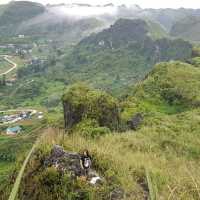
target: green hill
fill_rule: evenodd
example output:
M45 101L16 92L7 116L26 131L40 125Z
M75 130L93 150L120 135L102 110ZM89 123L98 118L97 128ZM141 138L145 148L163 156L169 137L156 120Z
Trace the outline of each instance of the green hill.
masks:
M0 33L6 36L0 38L1 46L13 43L30 45L30 50L24 55L12 57L13 61L17 62L19 68L12 75L12 79L7 85L1 84L0 89L0 110L33 108L39 111L35 115L23 121L18 121L12 124L3 124L4 119L9 118L4 112L0 113L0 200L8 199L11 189L17 179L14 189L17 193L16 199L23 200L109 200L166 200L200 200L200 172L199 168L200 146L200 49L181 39L170 39L159 23L163 24L169 30L175 20L174 15L178 20L194 12L198 15L199 10L185 9L176 10L172 9L141 9L137 6L135 12L142 17L150 15L147 19L120 19L102 31L107 21L114 21L113 17L97 18L87 18L69 21L67 17L62 19L49 12L58 6L43 6L36 3L19 1L0 7ZM92 169L86 178L87 171L81 169L82 152L88 149L92 160ZM192 30L199 23L192 18L188 18L175 30L176 34L183 33L189 23L188 30ZM15 136L5 135L6 128L19 124L22 128L22 132ZM134 13L125 6L121 6L125 14L130 15L134 18ZM102 179L95 184L90 181L93 176L98 176ZM24 158L35 142L34 147L28 157ZM25 33L25 38L12 36ZM195 32L194 38L198 37L198 28ZM21 113L18 120L25 113ZM64 5L59 5L59 10ZM24 160L25 164L21 167Z
M41 14L45 11L45 7L40 4L26 1L20 1L16 2L12 2L6 6L0 16L0 34L5 36L8 35L15 33L16 30L20 23L21 23L39 15L40 14Z
M198 92L200 88L200 84L199 80L200 70L194 66L185 63L177 62L172 62L168 63L161 63L155 66L155 67L144 82L138 85L138 88L136 88L135 95L141 98L146 99L146 98L163 100L171 105L177 104L178 105L184 105L190 107L188 108L199 106L200 104L200 97Z
M174 60L181 60L183 61L191 58L192 52L192 45L188 42L184 41L180 39L172 40L165 38L157 39L153 39L150 37L152 28L150 29L148 24L143 20L135 20L121 19L109 28L95 34L91 34L69 50L63 52L60 56L56 54L55 49L49 49L49 54L45 63L37 65L27 65L18 70L18 84L20 89L11 93L15 95L15 102L12 101L13 96L10 97L10 90L8 90L4 97L6 104L14 105L28 105L36 103L40 105L49 105L48 100L49 98L58 99L62 94L63 88L67 85L73 84L77 82L82 81L96 88L102 89L117 96L124 94L128 86L135 84L144 79L147 74L152 70L153 66L156 62ZM28 79L30 80L34 79L35 81L27 86L21 87L19 85ZM31 97L35 100L31 102L25 91L30 91ZM34 90L30 89L34 86Z
M192 51L192 47L189 43L182 40L170 40L165 38L154 40L150 37L152 28L150 29L148 24L144 20L136 19L138 20L120 19L113 25L111 27L100 32L92 35L84 39L77 45L75 47L73 51L70 55L65 57L65 71L70 74L70 77L74 80L80 80L89 82L95 86L107 90L108 88L115 92L122 90L130 84L135 83L144 78L147 73L151 70L153 65L158 61L183 60L190 58Z
M69 109L64 109L65 117L67 113L74 119L79 119L75 123L71 134L63 136L64 132L59 129L53 128L44 132L45 137L42 138L38 147L31 159L25 172L18 198L22 199L27 197L31 200L39 199L68 198L74 199L78 198L96 200L109 199L110 195L120 200L130 200L134 199L141 200L145 198L159 198L167 199L171 197L172 193L171 188L176 188L173 192L174 199L198 199L199 169L199 128L200 123L199 98L198 93L200 85L199 74L200 72L198 68L188 64L180 62L166 62L156 65L146 79L134 87L129 89L129 95L119 103L106 93L97 90L93 90L84 85L74 85L64 92L63 100ZM49 167L44 164L46 159L51 155L51 151L54 144L59 144L63 146L66 151L81 152L84 148L89 149L93 159L93 167L103 178L103 183L95 187L79 177L76 179L71 178L68 172L62 173L53 166ZM120 114L120 123L124 123L124 116L130 116L125 120L129 120L137 113L141 113L144 118L142 123L135 132L131 130L111 133L102 127L98 127L98 120L102 117L110 118L111 125L116 116L118 116L118 112L115 112L117 103ZM182 110L174 110L174 113L163 112L163 108L173 109L173 107L183 105ZM109 127L109 123L104 125Z
M146 19L148 20L144 20L147 22L149 29L150 34L149 35L155 40L157 39L169 37L168 33L159 23L155 21L156 22Z
M200 17L190 16L187 17L181 20L176 22L172 27L171 32L170 30L170 35L176 37L183 38L191 41L198 42L200 41L200 37L198 33L199 33L200 29Z
M0 35L5 37L9 36L24 35L43 39L44 37L52 40L60 41L68 43L76 43L86 36L100 29L105 26L105 22L99 18L92 17L90 18L75 18L72 20L70 16L62 15L62 7L55 12L53 6L52 8L41 4L29 1L14 1L10 3L0 7Z
M19 1L17 2L12 2L6 6L6 8L0 18L0 25L4 25L4 26L12 24L20 23L24 21L28 20L44 12L45 10L45 8L41 4L25 1Z

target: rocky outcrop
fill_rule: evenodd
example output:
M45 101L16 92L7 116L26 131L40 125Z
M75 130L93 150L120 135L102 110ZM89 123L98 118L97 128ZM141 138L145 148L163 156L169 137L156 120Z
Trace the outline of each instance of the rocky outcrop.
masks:
M143 117L141 113L136 113L138 114L134 115L132 119L128 121L128 123L129 127L133 130L137 130L140 125L141 125L143 121Z
M62 97L64 113L65 128L67 129L71 129L72 128L79 123L84 119L89 119L96 120L96 121L100 127L106 127L110 129L111 130L117 130L119 126L120 117L119 116L119 109L117 100L113 97L107 93L100 90L92 89L85 85L81 84L75 84L68 88L68 89Z
M55 145L52 150L50 156L46 159L44 163L46 167L54 167L60 172L64 174L64 173L68 173L71 174L72 177L78 177L85 176L85 173L81 166L80 161L80 154L78 153L73 153L64 151L64 150L61 146ZM94 169L90 169L87 177L88 181L92 184L101 184L103 180Z
M45 166L48 167L54 167L59 171L63 173L68 172L69 174L70 172L72 176L80 176L84 175L84 171L81 167L80 162L80 156L78 153L74 153L66 152L64 150L61 146L55 145L52 150L50 155L45 161Z

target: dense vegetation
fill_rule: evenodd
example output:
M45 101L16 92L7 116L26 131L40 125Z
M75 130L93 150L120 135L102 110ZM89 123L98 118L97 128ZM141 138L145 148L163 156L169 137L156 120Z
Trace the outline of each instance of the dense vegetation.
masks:
M200 41L200 38L198 33L200 29L200 16L188 16L190 17L185 17L185 18L178 21L173 25L171 30L170 33L173 36L177 37L181 37L188 40L193 41Z
M64 95L62 99L63 99L64 110L65 116L66 128L70 128L72 127L83 120L90 119L96 121L99 126L104 126L108 127L112 129L117 129L119 122L119 109L117 105L117 101L111 96L107 94L104 92L96 90L96 91L82 85L76 85L71 87L70 87L66 93Z
M135 95L142 99L153 99L164 101L171 105L184 105L190 108L194 107L198 107L200 104L200 99L198 91L200 86L199 83L199 79L200 73L199 69L191 65L185 63L177 62L171 62L169 63L164 63L158 64L143 83L138 85L138 87L135 91Z
M20 126L23 128L23 132L20 135L11 137L12 136L7 136L5 135L5 131L8 126L0 126L1 135L0 136L0 198L1 200L8 199L9 194L11 190L16 177L17 173L21 166L21 164L30 148L34 143L39 136L41 134L37 132L43 128L41 127L45 127L45 123L39 123L36 121L32 122L34 123L24 124Z
M23 105L33 105L35 104L50 107L54 107L59 104L59 99L65 86L72 84L78 81L83 81L93 86L93 87L102 89L117 96L122 95L129 85L134 84L143 79L151 70L154 64L159 61L177 60L185 60L191 57L192 51L192 47L189 43L179 39L178 40L160 39L154 40L148 36L151 31L150 25L142 20L135 20L121 19L108 29L88 37L84 39L73 48L59 48L59 43L53 42L48 44L47 48L39 48L32 53L38 56L38 61L31 64L29 63L23 67L19 68L17 73L18 81L14 91L10 92L9 88L5 90L5 100L6 104L18 106ZM15 102L12 102L13 94L15 95ZM31 95L26 96L26 91ZM29 90L34 87L34 90ZM33 101L29 102L31 98ZM41 46L45 44L41 43Z
M138 112L142 113L144 117L144 121L139 129L135 131L130 130L123 132L107 132L102 135L99 129L94 130L94 124L98 125L99 116L104 116L103 108L109 105L112 107L112 98L97 90L93 90L84 85L75 85L70 87L65 93L63 97L64 102L70 107L72 112L67 114L74 114L73 119L80 119L74 125L73 135L66 135L63 141L63 134L66 134L62 130L52 129L45 132L45 135L27 170L25 177L25 181L21 187L21 196L25 190L27 194L34 194L30 184L38 185L36 195L29 195L30 199L37 199L38 196L45 198L52 199L57 195L61 198L69 198L74 199L78 198L89 199L108 199L108 194L116 190L121 191L125 199L143 199L150 195L157 198L170 199L198 199L199 177L198 169L199 163L199 135L198 131L199 127L199 103L197 91L200 89L199 80L199 68L185 63L177 62L165 62L155 66L152 72L148 75L144 81L129 89L128 95L123 98L120 102L116 103L121 109L119 115L121 123L130 119ZM40 171L44 158L49 154L53 144L59 144L64 146L66 150L79 152L85 148L89 149L93 156L95 169L103 176L106 182L100 187L94 188L83 181L79 180L71 182L70 178L67 174L63 175L59 174L54 168L44 168ZM111 109L106 109L108 118L114 118L110 114L118 115L117 113L113 113ZM67 195L63 189L63 185L68 190ZM89 113L95 112L92 116L87 113L90 106ZM85 133L89 133L92 137L88 137ZM29 178L32 173L36 174L33 177ZM70 124L70 119L66 121ZM108 100L104 101L106 96ZM99 137L93 137L95 134ZM68 108L65 112L69 112ZM53 181L54 184L49 184Z
M21 2L12 2L4 8L4 10L0 16L0 34L5 36L15 34L17 29L17 26L24 21L28 20L44 12L45 8L40 4L33 3L24 1L19 1Z
M0 34L4 35L0 40L2 46L1 53L15 55L11 59L18 64L18 68L5 77L1 77L0 94L0 110L16 108L32 108L45 111L45 119L38 123L34 120L22 123L23 132L19 136L11 137L3 134L8 126L0 125L0 199L7 199L18 171L24 159L25 155L37 138L39 142L23 175L17 199L28 199L32 200L43 199L99 200L168 199L187 199L196 200L200 198L199 148L200 110L200 49L198 45L194 47L187 41L180 39L169 39L166 28L174 38L179 34L184 38L191 40L199 40L198 33L198 21L199 11L183 9L176 10L168 9L151 10L138 8L134 12L122 6L120 11L116 17L108 15L97 19L93 17L69 21L67 17L59 18L51 14L51 6L45 7L37 3L25 2L13 2L8 5L0 7ZM62 172L55 167L50 167L45 164L46 158L51 154L52 148L56 144L62 146L66 151L79 152L88 149L92 157L93 169L103 178L103 183L92 187L88 181L78 177L74 179L68 171ZM0 73L9 66L3 60L0 64ZM174 25L174 15L178 23ZM130 16L138 19L126 19ZM18 38L18 34L26 35ZM8 32L13 37L7 37ZM123 15L125 19L118 19ZM195 17L189 17L195 13ZM107 29L101 29L106 25Z
M138 8L122 6L116 6L117 13L106 13L100 17L92 16L88 18L76 18L76 20L71 20L71 16L59 14L66 8L64 5L51 6L49 5L45 6L35 3L23 1L15 1L17 2L12 2L8 5L4 5L0 7L0 35L9 35L24 34L52 38L66 42L76 42L78 40L94 31L101 30L106 26L113 23L120 18L128 18L132 19L138 18L147 20L151 27L151 35L155 38L161 38L167 36L167 35L176 36L193 41L199 41L198 31L199 33L199 21L200 13L198 9L143 9L137 6L136 7ZM78 6L87 8L88 5L77 4ZM106 5L109 8L115 5ZM55 12L56 8L59 15ZM89 7L93 7L90 4Z
M110 90L115 93L121 91L130 84L138 81L144 78L147 73L152 69L153 64L159 61L180 60L184 60L190 58L192 53L192 47L189 43L179 39L174 41L164 38L155 40L155 41L148 36L149 30L148 24L142 20L136 20L120 19L111 27L97 34L92 35L84 39L78 44L70 55L65 58L66 71L70 74L70 78L74 80L80 79L89 82L95 86L106 90Z

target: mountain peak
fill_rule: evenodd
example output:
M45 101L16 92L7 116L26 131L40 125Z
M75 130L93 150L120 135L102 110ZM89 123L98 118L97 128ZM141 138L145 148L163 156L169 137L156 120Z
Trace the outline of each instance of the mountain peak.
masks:
M138 10L142 9L139 5L135 4L130 4L128 7L132 9L138 9L136 10L140 9Z

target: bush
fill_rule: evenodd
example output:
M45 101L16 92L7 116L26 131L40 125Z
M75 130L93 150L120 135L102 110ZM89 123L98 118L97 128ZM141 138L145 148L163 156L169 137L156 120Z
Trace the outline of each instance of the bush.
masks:
M102 127L107 127L112 130L114 130L118 128L119 124L119 110L117 100L105 92L98 90L93 90L86 86L82 84L76 84L70 87L69 87L65 94L63 96L62 101L63 99L64 112L65 124L66 128L71 128L75 125L82 121L82 119L91 119L96 120L97 123Z
M141 84L136 87L135 92L135 96L141 98L151 99L152 98L160 100L165 102L171 105L183 105L188 107L195 106L200 106L200 97L199 93L200 87L200 83L199 79L200 73L200 69L193 66L185 63L179 62L166 62L162 63L156 65L153 71L149 75L147 79Z
M89 137L94 137L92 138L100 136L107 134L111 132L109 128L105 127L99 127L98 123L97 122L97 121L90 119L86 119L82 121L78 124L77 125L74 132L75 132L84 136Z

